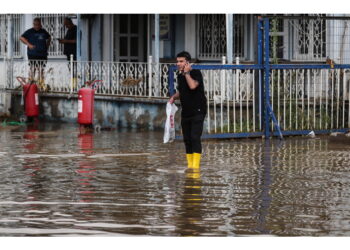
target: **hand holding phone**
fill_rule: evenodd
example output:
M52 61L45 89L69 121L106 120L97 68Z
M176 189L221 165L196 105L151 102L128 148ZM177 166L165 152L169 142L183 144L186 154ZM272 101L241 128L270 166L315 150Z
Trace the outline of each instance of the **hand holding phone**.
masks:
M191 71L192 67L191 69L191 64L187 61L184 68L184 72L188 72Z

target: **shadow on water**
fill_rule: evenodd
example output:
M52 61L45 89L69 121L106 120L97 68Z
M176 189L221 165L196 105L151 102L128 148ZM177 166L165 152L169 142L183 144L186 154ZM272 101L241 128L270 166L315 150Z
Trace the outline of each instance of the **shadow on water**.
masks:
M336 140L325 137L310 139L298 137L291 137L282 142L278 140L244 139L240 140L204 141L201 169L187 169L183 143L179 141L169 144L162 144L162 132L149 132L133 130L113 131L103 131L99 133L80 133L78 127L70 124L46 123L0 131L0 176L0 235L7 236L117 235L220 236L263 235L288 236L350 236L350 158L349 154L350 146L346 138Z

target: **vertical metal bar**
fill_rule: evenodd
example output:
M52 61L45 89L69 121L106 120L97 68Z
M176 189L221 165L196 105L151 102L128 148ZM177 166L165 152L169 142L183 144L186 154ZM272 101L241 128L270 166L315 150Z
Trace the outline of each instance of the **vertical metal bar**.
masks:
M250 93L249 89L250 81L250 73L251 72L247 71L247 82L246 86L247 84L246 95L246 108L247 106L246 116L247 120L246 121L247 127L247 131L245 132L249 132L249 99Z
M152 67L153 59L151 55L148 58L148 83L149 87L148 85L149 91L148 96L150 97L152 96L153 80L153 71Z
M268 105L267 105L270 100L270 92L269 85L270 73L269 54L269 18L264 18L265 46L265 86L265 118L264 116L265 124L265 137L268 138L270 137L270 131L269 124L270 116L268 110Z
M220 83L220 123L221 131L223 134L223 104L225 96L225 83L226 85L225 78L225 70L221 70L220 73L220 78L221 76ZM222 64L224 65L226 62L226 58L224 55L222 58Z
M120 72L120 64L118 61L116 64L116 86L117 94L120 94L121 93L120 88L120 80L119 78L120 74L119 70Z
M240 70L239 73L239 80L240 78L239 84L240 82L239 87L239 98L240 114L240 130L242 133L243 120L242 122L243 112L242 105L243 107L242 100L243 98L242 97L243 83L242 85L243 80L240 80L243 78L241 78L242 76Z
M210 92L211 94L211 88L212 82L210 80L210 71L206 71L208 72L207 76L208 82L207 80L208 85L206 86L208 86L207 90L206 90L208 94L207 95L207 125L208 133L210 133L210 125L211 121L210 116L210 101L211 97Z
M349 81L348 88L348 99L347 97L348 101L348 127L350 127L350 83ZM346 76L345 72L344 75Z
M334 96L333 91L335 92L334 88L334 84L335 72L336 71L332 70L332 78L331 93L331 121L330 128L333 128L333 116L334 108L333 110L334 106Z
M302 89L301 94L302 104L301 121L301 129L304 129L304 104L305 88L305 71L306 70L302 69L302 75L301 79L302 83Z
M320 113L319 117L320 117L319 125L320 125L319 129L322 129L322 107L323 103L322 99L323 95L323 71L324 70L320 69L320 84L321 82L320 87Z
M234 133L236 130L236 102L238 102L238 98L239 86L238 87L239 81L239 71L240 70L236 69L235 76L235 92L233 106L234 128Z
M217 124L216 107L217 98L216 95L216 82L214 81L215 79L215 70L213 70L213 74L211 76L211 80L213 83L212 92L213 90L213 100L214 122L214 131L216 134L217 130Z
M74 85L73 80L73 70L74 72L73 63L73 54L71 54L70 57L70 88L71 86L70 91L71 95L73 92L73 83Z
M229 89L229 84L228 84L230 81L231 75L229 73L232 71L227 70L226 69L225 74L227 73L227 77L225 77L226 81L225 87L226 85L226 92L225 90L227 102L226 106L227 112L227 131L229 134L230 130L230 100L229 91L230 87Z
M314 109L313 120L313 129L317 128L316 127L316 100L317 102L316 95L316 70L314 70L313 73L314 77L313 78L313 105L314 103L313 107Z
M260 18L258 20L258 65L261 66L263 65L263 20L264 19ZM262 116L263 96L262 87L263 81L262 76L262 72L259 68L258 74L259 72L259 79L258 83L259 93L259 100L258 104L259 112L259 129L261 132L262 128Z
M295 91L295 99L296 97L295 102L296 109L295 116L296 123L295 125L295 129L298 129L298 77L299 79L298 74L298 70L296 70Z
M328 87L329 83L329 70L325 71L327 72L326 77L326 94L325 92L326 99L326 103L325 118L325 128L323 129L327 129L328 127L328 120L327 122L328 118L328 91L329 85Z
M253 89L252 87L253 93L252 92L253 96L252 100L253 104L253 130L255 133L256 129L255 123L256 121L255 106L255 74L256 70L253 70Z
M310 70L311 69L307 70L307 129L310 129Z
M275 78L274 80L275 77L274 76L275 70L271 70L271 80L269 85L271 90L272 90L271 97L271 107L273 110L274 100L274 82ZM274 128L273 126L273 122L271 118L271 128L272 132Z
M289 83L290 81L289 97L289 112L290 110L289 115L290 119L289 120L289 129L292 129L292 99L293 95L292 90L292 80L293 70L290 70L290 79Z
M277 119L279 126L280 124L280 105L281 107L280 98L280 70L277 70L277 77L278 81L277 79L278 84L277 85L278 91L277 96L278 94L277 99L277 106L278 112L277 117L279 118Z
M336 128L339 128L339 111L340 95L340 69L337 69L337 80L338 78L337 83L337 97L336 104L337 102L336 117Z
M286 126L286 70L283 70L283 127L285 130Z
M346 104L345 106L346 90L346 77L345 70L346 69L342 70L343 80L343 85L342 98L343 102L342 107L342 128L345 128L345 110Z

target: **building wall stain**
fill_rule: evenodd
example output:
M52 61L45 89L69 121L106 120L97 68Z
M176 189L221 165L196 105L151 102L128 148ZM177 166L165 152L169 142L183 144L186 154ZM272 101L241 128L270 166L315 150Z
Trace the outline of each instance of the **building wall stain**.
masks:
M157 103L138 102L126 100L122 101L112 100L103 100L95 99L94 122L106 128L138 128L148 130L156 130L163 129L166 118L166 114L165 109L166 105L166 101ZM40 107L40 119L50 121L57 121L73 123L77 123L77 113L78 107L76 98L71 98L55 96L41 96L39 101ZM11 113L18 117L23 114L23 107L21 104L21 96L17 94L12 94L11 105ZM177 111L176 118L180 120L180 111ZM177 123L177 129L179 129L179 123Z

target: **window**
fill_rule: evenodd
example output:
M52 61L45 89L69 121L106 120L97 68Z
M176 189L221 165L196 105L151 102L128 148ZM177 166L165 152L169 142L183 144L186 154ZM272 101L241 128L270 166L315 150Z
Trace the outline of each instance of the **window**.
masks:
M145 41L146 36L144 27L145 25L145 15L133 14L120 14L118 15L114 15L114 60L122 62L140 62L144 61L144 57Z
M201 15L197 15L198 39L197 47L198 53L198 58L204 60L220 60L222 56L225 56L227 51L226 50L227 47L226 42L226 19L224 14L203 14ZM245 20L244 15L234 15L234 28L233 26L234 34L234 57L244 57L244 30Z
M280 59L286 59L287 56L286 53L288 45L286 41L287 41L287 30L286 23L285 19L281 18L274 18L270 20L270 58L272 61L272 63L278 63L279 58Z
M295 47L294 52L294 59L301 60L308 60L313 61L324 60L326 56L326 20L315 17L314 19L297 19L290 21L294 29L294 37L295 35L294 44Z
M8 45L8 20L9 16L12 20L13 34L13 56L15 57L19 57L22 55L21 50L21 45L19 39L18 39L22 33L23 15L19 14L13 14L9 15L3 14L4 15L0 15L0 55L1 57L5 57L7 53Z

